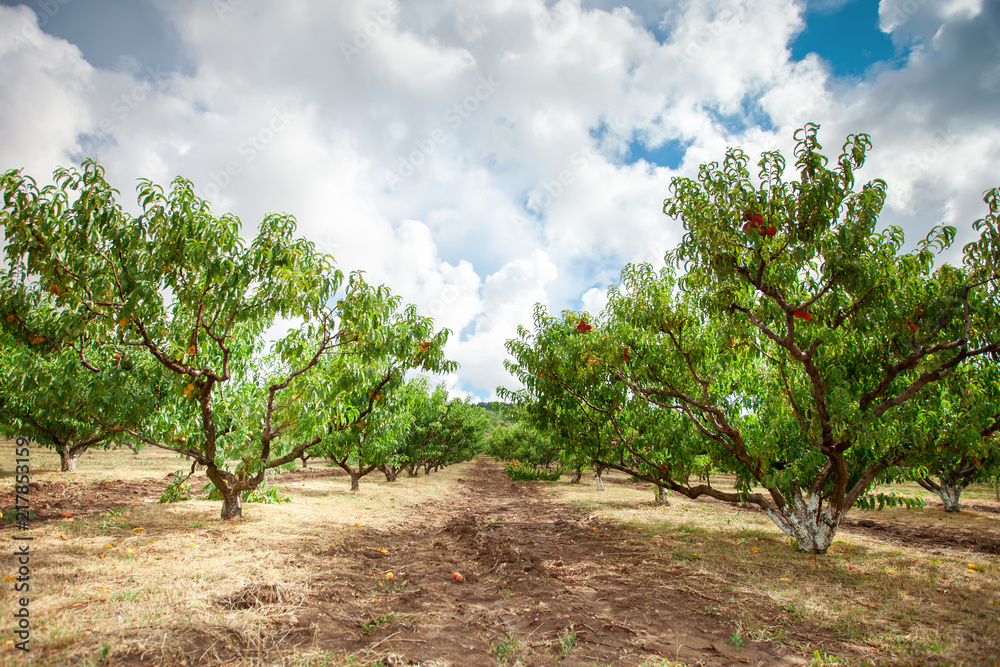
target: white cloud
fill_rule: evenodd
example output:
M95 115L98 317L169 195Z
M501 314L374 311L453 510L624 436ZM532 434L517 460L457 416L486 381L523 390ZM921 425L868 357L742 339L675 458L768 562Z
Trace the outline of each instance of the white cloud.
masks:
M3 168L23 167L38 180L47 181L55 166L65 162L66 151L78 149L77 135L91 124L92 119L86 98L93 85L94 70L81 56L79 49L69 43L51 37L40 30L36 15L25 6L11 7L0 6L0 25L4 26L0 41L0 80L3 86L3 98L0 104L0 151L4 157Z
M483 0L336 3L162 0L157 4L191 63L183 74L125 60L117 72L92 67L75 46L41 32L28 7L0 8L0 130L0 169L23 167L40 179L81 154L97 155L128 205L137 176L164 183L181 173L214 202L215 211L238 214L249 232L270 210L292 213L301 233L335 256L343 270L361 269L454 332L447 351L464 366L447 380L454 393L487 399L498 384L513 382L503 368L504 344L520 323L530 327L534 304L599 311L608 285L628 260L659 261L683 231L660 210L672 175L693 175L699 163L719 159L728 145L740 145L751 155L777 147L790 154L792 130L809 120L823 123L822 142L834 152L848 132L870 132L875 148L861 178L884 177L891 188L884 221L904 225L913 241L940 220L957 225L962 243L971 237L970 221L982 214L981 191L992 186L1000 150L1000 130L995 119L1000 81L995 39L998 5L971 0L882 0L880 24L903 51L904 67L873 72L863 82L837 80L815 56L791 63L789 46L804 26L802 1L710 0L698 3L585 1ZM636 140L652 148L671 142L688 147L676 170L625 159ZM820 0L811 8L832 12L846 0Z

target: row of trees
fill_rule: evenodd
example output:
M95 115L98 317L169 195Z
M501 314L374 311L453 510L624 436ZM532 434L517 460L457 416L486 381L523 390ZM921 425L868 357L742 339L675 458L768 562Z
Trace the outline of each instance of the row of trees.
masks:
M80 170L58 169L54 185L41 187L18 170L0 176L6 265L0 296L0 432L25 435L56 448L67 471L89 447L127 443L172 450L202 465L223 500L222 519L241 516L241 496L262 484L266 472L312 454L329 456L350 472L355 483L369 466L439 466L469 454L463 438L475 435L477 426L466 403L444 401L441 388L430 393L426 384L404 382L408 371L443 373L457 368L441 351L449 335L381 286L368 285L360 271L345 276L307 240L294 236L295 222L289 215L267 215L249 243L240 236L241 222L234 216L215 217L186 180L177 178L169 192L146 180L138 185L139 216L123 211L100 166L88 160ZM288 332L265 348L269 333L288 324ZM407 451L389 446L395 437L407 440Z
M350 475L352 492L358 489L361 478L377 469L383 473L388 481L394 481L404 469L409 477L416 477L422 467L426 475L441 467L469 459L482 450L488 419L481 409L462 399L448 400L448 393L443 383L432 389L426 377L417 377L407 383L366 420L354 423L353 428L340 430L335 436L307 450L306 456L323 456Z
M951 510L966 483L1000 470L996 432L1000 430L998 284L1000 280L1000 190L986 193L987 215L974 224L981 238L965 247L959 267L943 261L955 238L955 229L939 226L907 253L901 228L877 228L887 184L877 178L858 187L855 178L871 146L868 135L850 135L833 164L821 151L815 124L796 133L795 180L785 181L786 163L779 151L761 156L756 180L751 177L748 157L739 149L729 149L723 162L702 165L697 179L675 178L663 211L684 224L685 236L660 271L648 264L628 265L599 317L583 311L554 316L538 305L533 330L522 328L508 344L510 370L524 385L519 391L499 389L502 396L521 405L532 423L549 434L565 460L618 470L693 499L705 495L727 502L756 504L806 552L825 554L846 511L867 497L874 484L908 477L940 492ZM696 475L705 465L737 475L736 489L722 488Z

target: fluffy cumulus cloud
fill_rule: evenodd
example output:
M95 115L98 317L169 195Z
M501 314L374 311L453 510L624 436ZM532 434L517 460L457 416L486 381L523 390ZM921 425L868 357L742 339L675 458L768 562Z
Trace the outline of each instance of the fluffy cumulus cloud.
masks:
M982 0L881 0L877 21L898 54L890 63L874 63L862 78L838 78L827 59L815 53L793 60L791 47L813 13L835 14L852 0L676 2L669 0L458 0L454 2L369 0L346 3L160 0L154 17L172 37L169 58L119 56L114 68L45 27L50 18L24 6L0 6L0 168L22 167L43 179L54 167L97 156L120 191L130 193L138 176L164 182L183 174L217 210L238 214L249 234L268 211L292 213L304 234L346 270L363 270L454 332L447 351L463 368L444 380L455 395L486 399L513 381L503 368L504 344L520 324L530 327L535 304L599 312L622 266L629 261L658 261L681 238L681 226L660 212L672 176L693 174L701 162L718 159L727 146L740 145L750 153L792 146L792 131L809 120L823 124L822 141L832 149L850 132L869 132L876 147L862 176L886 178L891 188L884 221L904 226L912 241L940 222L955 225L966 242L1000 155L1000 128L995 117L1000 87L999 4Z
M36 15L26 6L0 7L0 23L3 27L0 43L0 81L3 87L0 103L0 150L6 158L4 168L23 167L31 173L46 174L54 165L66 162L68 152L79 150L78 136L90 126L93 119L88 102L94 89L95 70L81 57L79 49L67 42L50 37L40 29Z

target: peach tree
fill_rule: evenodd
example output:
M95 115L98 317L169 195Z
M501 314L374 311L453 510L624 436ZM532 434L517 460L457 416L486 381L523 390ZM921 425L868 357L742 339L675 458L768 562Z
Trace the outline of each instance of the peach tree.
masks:
M623 380L624 375L643 351L634 338L625 335L616 315L609 311L603 321L594 320L589 313L564 312L560 318L549 315L544 307L537 306L534 332L520 327L518 338L507 341L507 348L514 360L507 362L507 369L520 379L525 388L514 392L501 388L498 392L523 406L522 413L529 422L546 432L559 450L561 459L577 467L592 465L597 473L598 489L604 489L601 476L604 469L615 469L654 485L657 499L665 504L664 489L673 489L679 479L684 483L697 472L706 444L697 432L673 410L665 410L631 389ZM623 275L626 279L632 271L649 267L629 267Z
M150 424L118 426L145 444L177 452L200 464L223 498L222 519L242 516L241 496L261 485L267 471L287 464L334 432L352 427L374 409L375 400L368 387L391 389L404 369L419 367L432 372L446 366L441 349L448 331L433 332L433 322L400 305L385 287L372 287L356 272L346 280L329 256L318 254L307 240L295 237L294 218L273 213L261 220L251 241L240 236L241 222L233 215L215 216L186 179L176 178L169 192L145 179L138 184L139 216L132 217L121 208L99 165L88 160L81 170L59 169L53 185L41 188L19 171L5 172L1 181L8 252L29 279L44 285L56 285L67 297L58 305L68 330L102 329L129 356L144 356L159 365L169 379L168 403ZM265 352L265 334L279 322L291 323L288 331ZM83 357L100 341L93 340L82 348ZM115 425L97 420L107 430Z
M147 421L163 407L167 389L163 374L145 358L131 356L100 327L74 328L74 318L66 316L60 302L69 296L55 284L44 285L26 279L15 253L0 289L0 433L12 438L21 435L57 451L62 472L73 472L80 457L90 449L127 445L135 450L134 442L129 441L121 426Z
M907 461L907 445L890 435L899 408L973 360L989 358L998 351L994 246L984 230L979 264L956 267L938 260L954 241L955 229L939 226L911 252L902 252L903 234L899 228L877 228L886 186L878 179L857 187L855 176L871 146L867 135L850 135L834 165L821 151L815 124L797 132L795 180L786 181L784 156L774 150L761 156L756 182L751 176L748 157L739 149L729 149L723 162L701 165L697 179L675 178L663 211L683 223L686 235L661 272L648 265L631 265L622 274L622 285L611 289L602 327L590 331L583 317L578 324L579 341L553 324L536 325L535 340L522 340L519 366L526 391L539 403L568 397L602 420L599 428L619 432L617 409L636 399L679 419L687 426L662 432L658 456L671 456L657 472L661 484L692 498L707 495L727 502L756 504L807 553L825 553L845 513L867 493L877 477ZM706 456L717 468L738 474L738 489L731 491L689 479ZM531 357L562 360L566 367L552 369L558 386L535 386ZM554 352L542 355L546 339L559 333L563 342L548 345ZM606 449L615 437L609 432L592 446ZM537 382L550 381L542 361ZM992 217L999 198L987 196Z
M796 180L784 181L785 159L775 150L759 159L758 185L751 178L745 153L730 148L723 163L702 165L697 179L675 178L663 211L682 222L686 233L676 256L688 268L680 287L691 290L695 305L732 334L732 344L743 347L758 361L750 374L727 370L734 383L709 391L718 368L697 363L706 343L667 334L664 341L674 375L665 375L657 359L651 359L624 379L638 394L679 407L703 434L735 457L744 473L742 495L758 505L808 553L825 553L843 516L883 470L906 460L902 443L880 432L902 404L976 358L998 351L996 311L989 307L989 288L963 268L936 262L954 241L955 229L939 226L910 253L902 253L903 230L876 227L887 187L878 178L857 188L855 172L862 167L871 144L868 135L849 135L834 165L821 151L815 124L797 131ZM734 424L737 410L724 404L734 396L757 400L755 428L741 430ZM658 310L669 320L675 312L667 299ZM764 493L749 493L749 479L764 489ZM648 333L641 316L631 320Z
M395 477L399 471L405 469L409 477L416 477L421 467L429 463L443 430L448 403L448 393L443 383L432 388L427 377L417 377L407 383L405 402L406 417L408 425L399 443L398 452L399 457L393 466L388 466L383 470L388 477Z
M483 409L471 403L469 399L453 398L447 402L436 436L429 441L423 452L422 463L426 473L470 459L483 450L486 431L489 425L489 420Z
M1000 469L1000 441L995 437L1000 428L1000 379L996 365L980 359L954 372L927 390L920 393L898 411L897 418L887 426L887 432L907 450L906 460L909 467L889 470L881 481L892 482L911 480L940 497L946 512L960 512L961 494L970 483L989 481Z

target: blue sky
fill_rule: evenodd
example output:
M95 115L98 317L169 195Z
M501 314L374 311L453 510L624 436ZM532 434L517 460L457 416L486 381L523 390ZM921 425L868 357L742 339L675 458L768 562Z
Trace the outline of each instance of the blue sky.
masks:
M791 44L792 58L800 61L810 53L816 53L827 62L835 76L863 78L867 70L878 62L891 67L900 67L903 63L895 58L895 49L889 35L879 29L878 3L862 0L852 0L840 6L807 9L804 15L805 27Z
M139 176L165 183L179 174L189 178L218 211L236 213L249 231L270 210L294 214L301 233L335 256L343 270L362 269L455 333L447 351L463 368L446 379L454 394L490 399L498 386L513 382L503 369L504 343L520 324L530 325L534 304L599 312L607 289L628 261L660 262L682 233L660 210L672 176L688 175L735 144L750 153L791 148L793 130L808 121L820 122L822 142L835 149L850 132L869 132L875 147L862 178L883 177L890 185L883 222L902 225L913 242L941 221L958 227L959 245L972 239L971 221L983 214L982 191L997 184L1000 3L981 0L706 0L702 2L591 0L321 1L197 0L0 0L0 169L23 167L39 178L86 155L99 158L127 202Z

